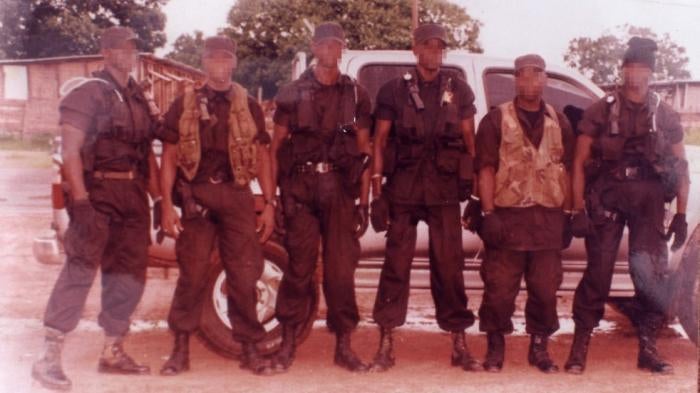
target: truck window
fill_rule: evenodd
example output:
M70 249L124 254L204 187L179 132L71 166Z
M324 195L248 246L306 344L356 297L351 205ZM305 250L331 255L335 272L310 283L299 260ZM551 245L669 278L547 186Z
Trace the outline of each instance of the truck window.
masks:
M570 78L554 73L548 73L548 82L543 95L544 100L551 105L558 111L569 115L569 113L584 110L597 99L594 93ZM489 110L505 102L513 99L515 95L514 80L514 72L511 68L510 70L489 70L484 73L484 83L486 96L486 100Z
M401 76L407 72L415 68L415 64L411 63L371 63L363 66L359 71L357 79L359 83L367 90L372 102L372 108L374 109L376 96L380 87L388 81ZM458 72L462 79L467 80L462 69L456 66L444 66L443 69Z

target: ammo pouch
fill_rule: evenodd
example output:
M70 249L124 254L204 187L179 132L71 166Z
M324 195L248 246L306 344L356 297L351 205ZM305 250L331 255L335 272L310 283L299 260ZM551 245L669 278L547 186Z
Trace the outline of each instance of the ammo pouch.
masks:
M443 174L450 175L457 174L460 169L460 160L462 153L458 149L448 148L438 148L436 155L436 161L435 159L436 166L439 172Z
M604 161L619 161L623 158L624 146L627 138L620 136L613 136L605 135L601 137L601 141L600 145L601 149L601 156Z
M416 143L412 143L399 143L396 150L396 167L399 168L407 167L415 164L419 162L424 153L425 148L423 142Z
M324 144L319 135L315 133L306 131L301 131L293 134L287 143L290 145L291 156L294 164L301 164L307 162L318 162L323 161L324 152L326 151Z

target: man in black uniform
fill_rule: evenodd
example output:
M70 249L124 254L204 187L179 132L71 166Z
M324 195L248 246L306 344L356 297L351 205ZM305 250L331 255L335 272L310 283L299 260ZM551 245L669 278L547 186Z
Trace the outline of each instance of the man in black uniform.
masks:
M363 371L367 368L350 348L350 337L360 318L355 298L354 275L360 253L359 238L367 227L369 175L366 169L369 164L369 144L370 102L366 91L347 75L341 74L338 65L345 43L343 29L337 23L321 23L315 30L311 45L316 64L301 75L299 79L283 87L277 95L272 153L277 182L280 186L286 230L285 244L290 256L289 266L281 282L276 307L277 317L283 326L283 339L281 348L274 360L278 371L285 371L293 363L296 330L311 312L311 295L314 290L313 281L321 240L323 253L323 288L328 310L327 322L329 329L337 336L335 364L352 371Z
M465 329L474 323L474 314L468 310L462 273L463 265L459 202L469 196L473 170L471 159L474 153L474 94L458 74L441 69L446 43L446 33L442 25L424 24L415 29L413 51L417 59L416 68L381 87L377 99L374 148L372 222L376 230L385 230L388 223L385 261L382 270L373 315L380 328L381 340L372 369L383 372L394 365L392 331L405 322L410 286L409 281L416 240L416 226L421 219L429 226L431 285L438 324L442 329L452 333L453 343L452 364L470 371L482 369L469 352L465 340ZM382 178L385 174L388 182L382 187ZM393 138L388 139L393 127Z
M672 373L672 366L660 357L656 348L656 334L663 324L670 307L672 286L669 279L667 242L673 234L672 251L678 250L686 240L687 226L685 215L688 198L689 180L683 142L683 133L678 114L649 89L649 82L654 70L656 43L649 39L633 37L624 56L622 66L622 84L618 90L595 103L586 110L578 128L580 132L576 146L573 175L573 201L576 212L571 223L574 235L585 236L588 264L574 298L573 315L576 326L574 340L565 369L578 375L584 371L591 332L603 316L605 302L609 293L615 262L624 228L628 226L629 262L630 273L635 287L635 301L639 312L635 321L638 328L639 342L638 367L657 373ZM664 228L665 203L676 198L676 212L666 234Z
M573 156L574 134L565 116L544 101L542 95L547 82L544 59L532 53L515 59L515 77L516 99L500 105L488 113L480 123L476 139L476 165L479 175L479 190L484 216L480 234L486 246L486 253L480 271L485 287L483 300L479 311L481 331L487 332L488 347L484 368L488 371L498 372L502 369L505 351L504 335L513 332L512 316L523 275L527 285L528 298L525 310L526 330L532 337L528 357L529 363L548 373L559 371L547 352L548 337L559 328L556 293L562 281L561 248L568 247L571 237L563 238L564 231L568 226L568 216L563 211L571 206L569 172Z
M140 299L144 289L148 256L150 212L147 191L155 198L159 198L157 165L151 147L153 128L146 99L140 87L129 75L137 61L136 36L131 29L124 27L110 27L101 35L101 50L104 57L104 69L84 80L62 99L59 107L62 136L63 169L70 189L68 209L71 220L64 241L67 258L50 297L44 319L47 330L45 356L33 365L32 376L48 388L67 390L71 388L71 382L63 372L60 358L65 334L73 330L79 322L86 298L99 268L102 272L102 309L97 320L105 332L105 343L98 367L98 372L128 374L146 374L150 367L136 363L123 349L123 340L129 329L129 319Z
M165 142L162 163L163 227L166 232L177 237L176 252L180 272L168 319L169 326L175 336L173 353L161 369L161 375L175 375L189 369L189 335L198 329L206 294L206 285L211 266L210 257L216 247L226 274L228 314L232 327L232 339L241 343L243 354L240 365L256 374L266 374L270 372L269 362L260 355L255 344L265 337L265 330L258 319L256 310L257 296L256 284L263 270L262 242L267 240L274 226L274 206L268 146L270 138L266 131L261 107L242 87L230 80L236 65L235 43L227 37L217 36L205 39L202 62L207 81L201 88L187 87L183 96L175 100L165 116ZM248 183L256 176L259 181L266 203L257 225L262 232L260 238L256 232L256 219L253 196ZM176 202L183 214L180 220L174 208Z

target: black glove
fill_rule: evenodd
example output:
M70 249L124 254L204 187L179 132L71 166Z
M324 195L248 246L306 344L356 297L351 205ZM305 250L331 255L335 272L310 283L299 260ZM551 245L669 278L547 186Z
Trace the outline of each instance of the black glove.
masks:
M671 250L675 252L682 247L685 242L687 238L687 230L688 225L686 219L686 215L681 213L676 213L673 218L669 226L665 237L666 241L670 240L670 239L673 234L673 242L671 246Z
M571 244L573 238L572 225L572 217L570 213L564 213L563 221L562 246L562 250L568 248Z
M492 247L499 245L503 239L503 224L498 215L492 212L485 215L482 222L481 228L479 235L485 244Z
M483 222L482 209L481 204L479 199L470 198L467 204L464 209L462 217L462 221L466 228L467 229L472 232L475 233L479 231Z
M369 225L369 206L360 204L356 206L356 214L358 222L356 227L355 236L358 239L363 236L367 229Z
M571 225L571 232L574 237L582 238L588 235L591 231L591 223L589 218L584 209L575 213L572 217L570 221Z
M373 228L376 232L382 232L388 230L389 216L389 208L388 203L384 196L380 194L380 196L372 201L370 205L370 216L371 224Z

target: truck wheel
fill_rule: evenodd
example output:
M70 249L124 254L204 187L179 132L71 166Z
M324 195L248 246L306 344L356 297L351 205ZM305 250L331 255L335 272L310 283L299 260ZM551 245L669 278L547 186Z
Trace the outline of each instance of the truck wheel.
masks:
M199 335L207 346L220 355L231 358L238 358L241 352L240 344L232 339L231 325L227 313L227 301L225 283L225 273L219 259L218 253L214 251L211 271L208 279L206 300L203 306ZM287 254L283 247L269 240L265 245L263 250L264 258L264 270L257 283L258 293L257 311L258 317L266 332L266 336L258 345L258 349L264 354L274 353L278 349L281 342L281 325L275 317L275 306L280 282L287 267L288 259ZM305 321L297 333L297 343L303 342L309 334L317 315L319 292L318 285L313 285L311 308Z

